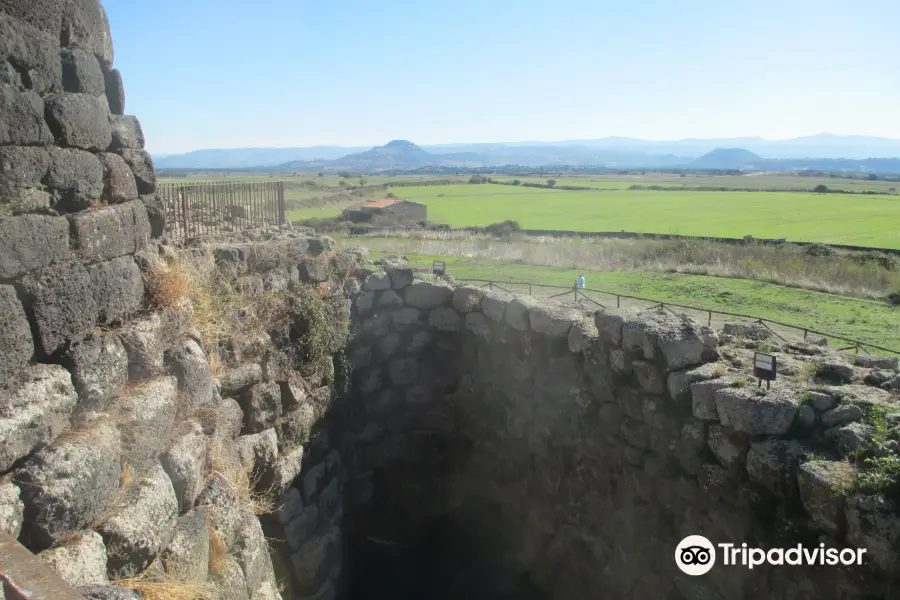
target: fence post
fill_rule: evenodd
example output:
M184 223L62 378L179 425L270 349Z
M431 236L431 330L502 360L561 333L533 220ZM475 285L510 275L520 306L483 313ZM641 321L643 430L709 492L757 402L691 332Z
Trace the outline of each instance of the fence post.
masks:
M488 282L489 286L488 285L490 291L491 289L492 291L492 285L493 285L491 281Z
M620 308L620 301L621 297L617 294L616 296L617 302L617 308Z
M532 285L533 284L529 283L529 288L528 286L529 292L529 296L532 296Z
M712 311L709 311L708 318L708 326L711 327L712 313Z

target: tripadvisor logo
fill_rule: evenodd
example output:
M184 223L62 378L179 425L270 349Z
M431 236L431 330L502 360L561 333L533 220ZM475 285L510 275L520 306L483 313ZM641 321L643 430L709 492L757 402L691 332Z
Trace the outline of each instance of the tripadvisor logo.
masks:
M722 566L738 566L750 569L761 565L784 566L813 566L862 565L866 549L838 548L827 548L821 542L818 547L805 547L800 544L789 548L773 548L766 550L749 546L745 543L738 545L731 543L720 543L715 545L703 536L692 535L683 539L676 548L675 555L676 564L683 573L693 576L702 575L710 571L717 562L717 555Z

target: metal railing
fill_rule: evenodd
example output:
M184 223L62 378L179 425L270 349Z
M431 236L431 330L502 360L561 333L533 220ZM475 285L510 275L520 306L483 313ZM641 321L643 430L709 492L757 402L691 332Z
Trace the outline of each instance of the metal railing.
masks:
M214 234L240 231L285 223L284 182L225 182L180 184L176 183L166 183L158 185L157 194L162 198L166 214L166 234L173 243L183 243L186 239Z
M534 288L566 290L549 296L549 298L563 298L570 295L573 303L580 304L586 301L597 307L608 309L607 305L590 296L586 292L605 295L615 299L616 308L621 308L623 299L650 303L652 306L642 307L649 310L677 308L702 313L707 317L707 325L712 326L714 315L748 319L767 328L776 336L786 343L792 343L775 330L772 326L782 327L786 329L803 333L803 341L807 340L810 334L843 342L850 345L838 350L854 350L857 354L861 351L866 354L870 354L869 350L873 350L900 355L900 351L866 342L802 326L756 316L688 305L590 288L579 289L573 286L563 286L530 282L512 281L500 281L472 278L455 278L456 281L464 282L481 283L482 287L495 288L510 294L517 294L509 288L513 286L526 286L528 291L527 295L533 295Z

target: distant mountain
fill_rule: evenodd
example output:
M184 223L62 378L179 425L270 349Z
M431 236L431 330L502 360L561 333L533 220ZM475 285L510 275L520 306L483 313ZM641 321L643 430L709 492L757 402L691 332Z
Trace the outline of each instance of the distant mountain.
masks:
M155 167L163 169L220 169L275 166L294 161L333 160L354 152L365 151L366 147L317 146L304 148L253 148L200 150L178 155L154 156Z
M766 161L761 157L745 149L739 148L720 148L708 153L690 163L691 168L706 169L759 169L758 165Z
M616 137L575 141L456 144L418 146L408 141L398 140L377 148L324 146L304 148L251 148L227 150L202 150L180 155L154 157L157 168L234 169L257 167L273 167L302 170L343 168L361 170L371 170L438 165L483 166L514 164L526 166L603 166L613 168L689 168L695 159L700 159L720 149L738 149L768 160L788 160L805 164L825 159L848 165L855 161L892 159L900 156L900 140L865 136L820 135L774 141L756 137L723 139L687 139L675 141L653 141ZM724 156L714 156L715 161Z

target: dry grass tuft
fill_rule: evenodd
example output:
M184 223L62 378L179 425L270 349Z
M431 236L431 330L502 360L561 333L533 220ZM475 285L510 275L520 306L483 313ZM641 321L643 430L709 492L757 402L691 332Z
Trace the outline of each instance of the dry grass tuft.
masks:
M220 575L225 573L228 567L228 550L224 543L212 527L207 525L209 536L209 571L215 575Z
M115 496L110 504L104 512L88 525L88 529L97 529L108 522L117 515L125 507L127 494L135 480L135 473L129 462L123 462L120 478L120 484Z
M154 562L143 572L136 577L118 580L111 582L115 585L138 592L144 600L218 600L219 596L217 589L212 585L206 582L181 580L170 576Z
M159 263L153 266L149 273L145 277L145 285L152 306L158 309L176 309L181 307L184 299L190 297L190 280L179 262L175 262L169 263Z
M241 290L233 277L216 266L211 256L204 256L186 260L180 265L188 283L188 291L193 307L192 325L199 331L208 350L210 368L213 373L220 372L222 367L217 350L222 343L228 340L245 340L260 332L268 332L274 325L290 316L290 309L287 293L265 292L261 294L246 293Z
M247 470L236 455L230 455L226 450L224 441L217 436L209 440L208 453L208 477L218 477L225 482L241 503L243 509L247 512L256 516L268 515L276 511L278 507L274 492L261 486L259 474Z

